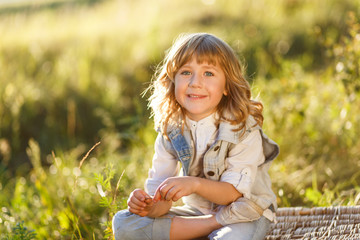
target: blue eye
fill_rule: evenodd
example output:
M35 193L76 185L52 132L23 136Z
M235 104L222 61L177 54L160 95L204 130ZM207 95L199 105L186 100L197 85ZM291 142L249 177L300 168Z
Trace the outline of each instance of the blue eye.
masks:
M188 71L183 71L182 70L181 75L190 75L192 74Z
M210 72L205 72L205 74L203 75L208 76L214 76L214 74Z

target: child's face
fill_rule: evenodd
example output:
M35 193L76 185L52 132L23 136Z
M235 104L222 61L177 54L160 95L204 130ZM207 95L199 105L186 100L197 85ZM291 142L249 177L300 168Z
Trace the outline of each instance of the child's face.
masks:
M218 64L214 65L208 64L205 60L202 64L197 63L196 59L194 56L190 61L181 67L175 76L175 97L178 102L185 110L188 117L193 120L198 121L208 116L216 111L216 107L220 102L223 96L227 94L225 88L226 79L223 71Z

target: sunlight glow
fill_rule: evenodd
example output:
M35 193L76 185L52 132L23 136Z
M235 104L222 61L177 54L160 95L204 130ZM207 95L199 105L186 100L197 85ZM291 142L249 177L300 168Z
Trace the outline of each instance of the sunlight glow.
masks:
M202 0L203 4L207 5L211 5L215 4L216 0Z

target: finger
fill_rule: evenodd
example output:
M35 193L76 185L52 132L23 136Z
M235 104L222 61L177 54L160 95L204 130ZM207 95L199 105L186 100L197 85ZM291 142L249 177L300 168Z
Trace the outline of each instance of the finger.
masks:
M140 200L141 201L145 201L146 198L150 197L146 192L141 189L137 189L137 190L133 192L133 196Z
M160 190L161 196L162 194L162 199L167 200L165 201L170 201L175 194L180 190L178 186L176 185L167 185L163 186Z
M184 196L181 191L179 191L172 197L172 201L176 202L177 201Z
M148 205L152 203L153 201L154 200L150 197L151 198L146 198L145 201L146 204Z
M147 216L147 213L143 212L141 212L136 215L139 215L140 217L144 217Z
M166 194L169 189L173 186L173 184L170 177L161 183L156 190L154 197L154 202L161 201L159 200L165 199Z
M142 201L139 199L133 196L129 198L127 202L129 205L130 202L134 203L138 205L144 205L145 203L146 202Z
M136 209L130 208L128 208L129 212L136 214L138 214L142 211Z
M167 201L171 200L171 199L173 195L174 190L175 192L174 188L176 187L173 187L168 190L167 191L162 189L164 196L163 194L163 199Z
M141 207L145 207L146 205L147 204L143 201L142 201L135 197L131 197L127 202L129 206L129 204L134 204L139 206Z
M146 204L142 205L138 205L132 202L129 202L128 207L129 209L142 210L146 207Z
M136 214L142 217L147 216L148 212L144 211L140 211L132 209L129 209L129 212Z
M155 194L154 195L153 200L155 203L161 200L162 196L161 198L160 189L161 184L156 190Z
M180 198L177 196L181 196L181 189L178 188L174 186L175 187L173 187L167 192L166 196L166 200L169 201L176 201Z
M128 204L128 210L133 213L138 214L138 215L143 212L148 212L148 210L142 207L135 205L130 204L129 206Z

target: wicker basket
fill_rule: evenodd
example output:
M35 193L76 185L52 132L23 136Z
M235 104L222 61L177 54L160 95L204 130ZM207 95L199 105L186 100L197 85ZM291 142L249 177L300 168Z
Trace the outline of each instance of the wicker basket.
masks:
M281 208L277 209L277 222L272 224L271 229L266 238L266 240L284 239L344 239L360 239L360 206L338 206L336 207L325 207L305 208L301 207Z

